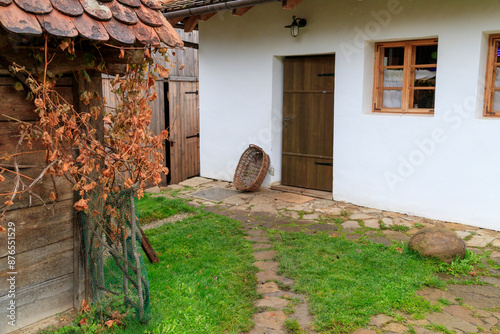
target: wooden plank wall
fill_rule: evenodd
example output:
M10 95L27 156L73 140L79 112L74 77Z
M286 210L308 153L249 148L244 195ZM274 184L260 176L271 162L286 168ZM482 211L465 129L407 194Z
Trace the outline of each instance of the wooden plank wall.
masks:
M199 73L198 50L193 48L185 48L182 50L170 50L170 74L168 82L170 144L170 170L171 183L176 184L190 177L196 176L200 174L199 147L199 94L192 94L199 91ZM183 30L177 29L177 31L183 40L197 44L199 40L198 30L187 34Z
M170 146L170 183L178 183L192 176L199 175L199 137L184 138L199 134L199 111L198 94L186 94L184 93L198 91L198 85L199 69L198 71L198 49L184 47L180 49L171 49L167 52L169 56L167 61L159 54L154 55L157 62L171 71L168 78L159 78L155 83L158 99L151 102L152 115L150 128L156 135L168 127L170 133L169 142L164 143ZM103 95L108 106L117 107L116 98L112 92L110 82L114 77L103 76ZM198 30L187 34L181 29L175 29L184 41L195 43L199 42ZM167 105L169 112L169 124L166 124L166 118ZM168 101L165 101L165 88L168 92ZM166 184L166 176L162 179L162 184ZM165 166L168 160L165 156Z
M48 210L42 202L33 197L26 196L16 201L7 214L7 220L16 223L16 305L17 327L7 326L7 304L10 300L7 295L9 288L6 282L8 269L7 264L7 235L0 232L0 319L0 333L8 333L53 315L73 308L74 288L74 260L73 193L71 184L60 177L55 179L59 196L54 210ZM26 101L26 92L15 91L12 87L14 80L9 77L0 77L0 97L2 101L2 114L29 122L35 121L38 117L33 111L33 101ZM20 137L17 124L0 115L0 153L13 152ZM42 169L44 152L20 156L21 173L31 176L37 176ZM73 88L71 78L62 78L60 82L59 92L70 104L73 100ZM52 188L52 181L46 178L35 187L35 192L48 199ZM0 194L10 191L13 184L13 173L4 173L5 181L0 184ZM42 148L37 145L33 150ZM8 162L2 164L10 167ZM29 151L26 146L22 150Z

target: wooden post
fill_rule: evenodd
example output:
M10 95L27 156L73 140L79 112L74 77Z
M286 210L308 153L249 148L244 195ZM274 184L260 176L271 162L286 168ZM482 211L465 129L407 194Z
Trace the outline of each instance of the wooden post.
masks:
M155 251L151 245L148 238L147 237L141 227L140 231L141 235L141 246L145 253L151 263L159 263L160 261Z
M139 304L139 319L143 321L144 313L144 301L142 291L142 280L141 265L138 252L137 245L137 237L140 237L140 233L137 229L137 223L136 219L135 210L134 191L131 191L130 197L131 219L131 233L132 249L136 264L136 275L137 285Z
M74 233L74 305L75 309L79 310L83 299L91 300L92 295L92 290L90 284L89 265L87 258L83 233L83 228L81 218L81 214L75 214ZM86 81L83 77L76 75L73 79L73 102L78 112L90 112L91 107L103 107L102 88L102 77L100 73L95 71L89 71L90 82ZM102 143L104 140L104 129L103 114L101 113L97 119L92 119L91 124L97 131L97 137ZM80 99L80 91L94 91L98 93L98 98L91 101L89 105L85 105ZM75 193L74 197L76 202L79 194Z

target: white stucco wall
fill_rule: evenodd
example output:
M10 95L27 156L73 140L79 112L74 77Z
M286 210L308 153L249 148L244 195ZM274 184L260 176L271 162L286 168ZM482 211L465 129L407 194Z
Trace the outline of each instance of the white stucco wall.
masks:
M356 204L500 230L500 120L482 117L485 67L488 34L500 32L500 0L441 0L374 0L366 1L344 0L303 0L293 11L282 10L280 3L256 6L242 17L233 17L230 12L220 13L208 21L200 24L200 82L201 176L231 180L240 155L249 143L259 144L270 155L272 167L265 184L280 181L281 159L281 132L283 56L336 53L333 199L351 202ZM424 38L439 37L438 68L434 116L375 114L371 112L373 77L373 42ZM308 26L301 30L298 38L291 37L284 25L290 24L292 15L308 19Z

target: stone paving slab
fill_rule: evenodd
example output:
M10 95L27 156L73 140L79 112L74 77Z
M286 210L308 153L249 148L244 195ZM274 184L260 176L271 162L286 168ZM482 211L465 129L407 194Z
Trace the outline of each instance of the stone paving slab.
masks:
M261 320L265 323L257 323L250 333L285 333L284 323L286 316L282 311L288 300L278 297L291 296L295 298L300 297L301 301L289 319L298 319L304 333L314 333L311 329L313 319L309 313L306 297L281 290L276 282L267 280L274 280L293 287L294 281L276 274L280 265L274 260L277 251L267 249L272 247L267 236L267 231L259 228L272 229L291 232L316 233L327 233L335 237L345 237L351 239L358 239L364 236L367 240L389 246L394 242L408 242L410 237L424 227L446 227L455 231L462 239L466 239L468 248L478 254L486 254L492 262L500 266L500 232L449 222L434 220L354 205L349 203L314 198L264 189L254 193L238 193L230 183L199 178L191 181L190 194L182 194L182 198L193 199L193 194L200 191L232 193L236 195L226 198L220 203L218 197L212 200L195 200L189 203L194 206L203 205L205 210L227 216L240 221L249 241L253 241L255 264L261 270L257 275L258 282L257 290L264 297L256 303L263 311L255 315L254 320ZM378 315L370 319L370 324L365 328L357 330L355 334L384 334L408 332L411 324L416 334L431 334L436 333L424 327L432 323L441 323L455 333L470 333L482 328L487 332L500 332L500 270L491 268L487 260L483 258L483 262L491 276L480 276L480 280L487 285L473 285L449 284L446 291L432 288L421 289L417 294L429 300L433 304L440 304L440 300L446 300L451 304L443 307L443 311L429 314L425 319L411 319L411 316L400 312L403 321L399 321L387 315ZM458 279L450 275L440 274L442 280ZM462 276L458 280L475 280L474 276ZM181 184L178 189L184 188Z

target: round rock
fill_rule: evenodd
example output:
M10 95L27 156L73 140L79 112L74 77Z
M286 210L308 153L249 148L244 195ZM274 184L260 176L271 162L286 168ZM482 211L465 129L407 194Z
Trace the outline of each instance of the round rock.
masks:
M444 262L451 263L458 255L461 259L465 256L466 246L463 240L453 231L445 228L433 227L429 227L421 230L412 236L408 244L409 248L419 253L424 256L428 256L435 257Z

